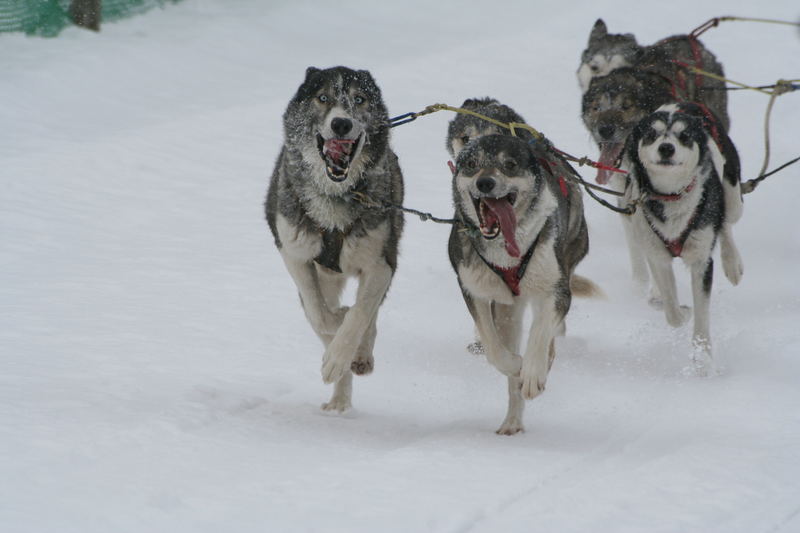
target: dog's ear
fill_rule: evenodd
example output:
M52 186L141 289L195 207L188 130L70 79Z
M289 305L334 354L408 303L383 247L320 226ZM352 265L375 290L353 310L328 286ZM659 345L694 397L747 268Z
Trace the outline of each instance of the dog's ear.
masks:
M370 83L375 84L375 81L370 72L370 71L361 69L363 70L358 70L358 74L362 76Z
M306 69L305 78L307 80L314 74L321 71L319 70L321 69L311 66L310 66Z
M598 18L593 27L590 34L589 39L590 46L592 43L605 37L609 34L608 33L606 25L602 19Z

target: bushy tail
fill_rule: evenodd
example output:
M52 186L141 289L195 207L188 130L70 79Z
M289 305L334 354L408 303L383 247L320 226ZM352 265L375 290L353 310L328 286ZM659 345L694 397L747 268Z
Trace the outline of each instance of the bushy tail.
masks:
M581 298L598 298L605 299L606 295L602 289L592 281L582 276L575 274L573 274L570 281L570 288L572 295Z

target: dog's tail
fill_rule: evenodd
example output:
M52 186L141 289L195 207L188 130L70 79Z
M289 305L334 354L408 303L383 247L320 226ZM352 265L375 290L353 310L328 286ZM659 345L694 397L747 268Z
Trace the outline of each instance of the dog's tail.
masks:
M604 292L599 286L589 279L579 275L573 274L570 280L570 288L572 295L581 298L594 298L605 299L606 295Z

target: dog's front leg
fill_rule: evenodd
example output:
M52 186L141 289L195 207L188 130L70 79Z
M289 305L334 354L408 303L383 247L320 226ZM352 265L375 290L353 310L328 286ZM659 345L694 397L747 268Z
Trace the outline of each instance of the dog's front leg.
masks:
M648 262L655 282L662 296L664 311L668 324L675 328L684 325L691 315L690 309L679 305L675 278L672 266L672 258L648 257Z
M630 261L633 280L639 290L644 294L647 290L649 275L647 264L644 256L636 240L632 223L629 216L622 214L622 223Z
M475 298L473 302L474 308L474 316L488 361L505 375L511 377L519 376L522 361L520 356L511 352L500 336L494 321L491 302L483 299Z
M314 263L305 260L297 259L288 254L281 253L284 262L297 287L306 317L316 334L325 342L327 337L335 334L344 316L344 311L330 309L323 294L320 284L320 280Z
M693 348L692 361L696 372L700 375L708 375L709 372L713 372L713 362L711 354L710 325L710 294L713 281L713 259L709 259L707 263L696 263L691 266L691 272L693 299L694 315Z
M326 350L323 358L322 373L323 381L328 384L337 381L350 371L357 350L376 316L379 307L389 287L393 274L391 267L386 262L381 260L363 270L359 278L359 283L354 304L349 309L344 316L342 323Z
M534 312L534 319L531 327L521 375L522 383L522 396L526 399L533 399L544 391L548 373L554 357L554 337L563 321L569 306L569 296L566 302L560 302L556 296L547 296L536 302Z
M732 225L728 223L723 223L720 233L720 252L723 270L726 276L733 286L737 285L741 280L743 273L743 265L742 260L733 238L732 229Z
M506 417L496 432L502 435L512 435L524 430L523 420L524 404L521 394L521 382L519 376L522 362L522 358L514 352L518 348L519 326L522 311L516 303L512 306L506 306L495 303L495 310L493 314L491 301L476 298L471 300L472 304L471 309L488 361L507 377L509 399Z

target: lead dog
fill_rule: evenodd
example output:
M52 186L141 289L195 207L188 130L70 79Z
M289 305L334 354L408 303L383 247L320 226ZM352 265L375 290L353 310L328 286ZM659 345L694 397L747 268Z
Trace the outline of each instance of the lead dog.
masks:
M721 146L736 150L724 132L707 111L694 104L672 104L661 107L638 124L626 143L622 166L630 171L625 200L640 199L640 205L631 218L633 243L642 251L662 297L667 323L676 328L689 319L688 309L679 306L672 264L674 258L680 257L691 271L694 312L693 350L692 359L699 374L704 374L713 370L709 321L710 294L713 278L712 252L719 237L724 234L728 242L727 250L723 250L723 263L741 276L741 260L732 238L731 225L741 217L742 207L739 177L725 171L725 159Z
M458 155L452 182L456 216L459 223L450 233L449 256L469 311L477 327L489 361L508 378L509 400L507 414L497 433L511 435L523 430L524 399L532 399L543 392L555 354L554 337L563 327L563 321L570 307L572 294L571 283L575 267L588 251L588 232L583 214L581 194L577 187L541 165L529 144L519 138L494 134L480 137L467 143ZM530 304L534 310L534 318L523 357L519 355L523 313ZM587 297L600 291L586 279L582 289Z
M325 346L322 368L323 382L335 384L332 399L321 407L325 410L345 411L351 406L352 374L365 375L373 370L377 314L397 267L398 245L403 226L401 212L371 209L353 200L353 194L364 194L375 202L402 204L403 182L397 158L389 147L388 116L380 91L369 72L340 67L322 70L309 66L304 81L291 101L283 117L285 139L270 183L266 201L266 217L283 260L298 289L302 306L310 324ZM354 304L349 308L340 305L340 296L347 277L356 277L359 283Z

